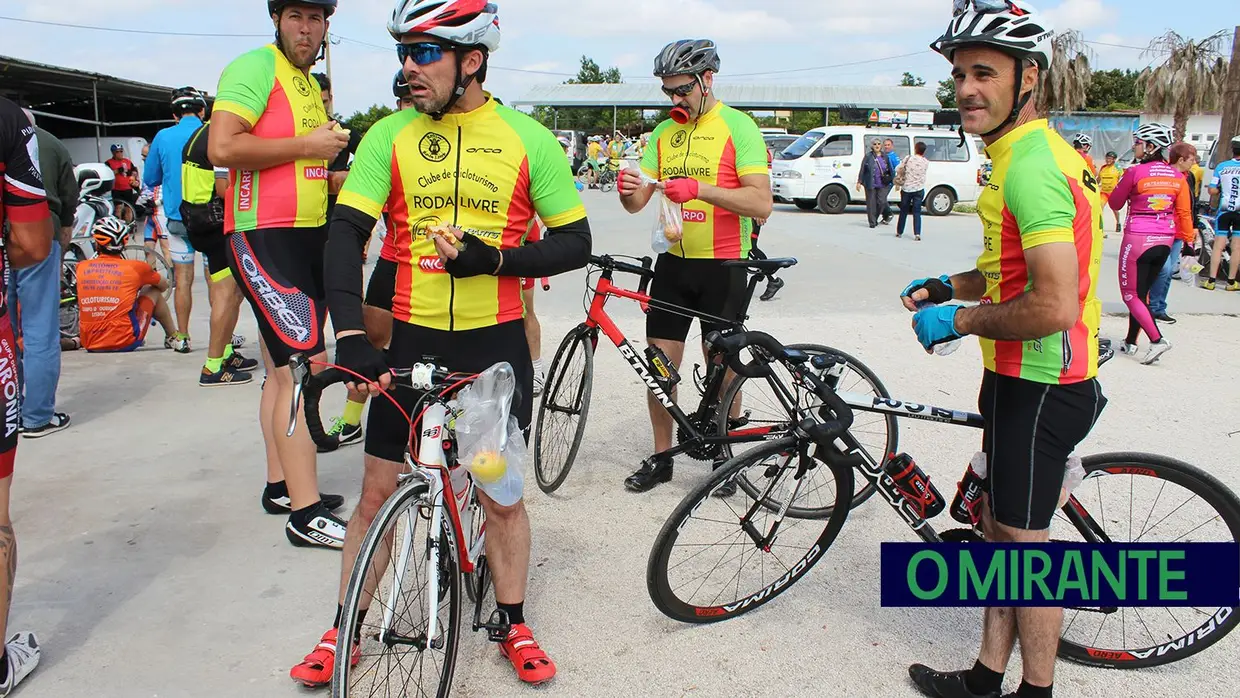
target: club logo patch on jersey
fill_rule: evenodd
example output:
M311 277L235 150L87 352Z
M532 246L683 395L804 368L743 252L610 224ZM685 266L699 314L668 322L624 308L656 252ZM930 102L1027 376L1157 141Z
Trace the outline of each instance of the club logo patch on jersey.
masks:
M1160 194L1149 197L1148 201L1148 205L1151 210L1159 212L1169 210L1172 205L1172 197L1169 195L1163 194Z
M307 97L311 95L311 89L307 81L299 75L294 75L292 80L294 87L299 94L304 97Z
M678 131L671 136L670 143L673 148L678 148L684 145L687 138L687 133L684 131Z
M419 143L419 151L423 158L428 161L438 163L444 161L449 155L451 151L451 144L445 137L437 133L431 132L427 132L422 138Z

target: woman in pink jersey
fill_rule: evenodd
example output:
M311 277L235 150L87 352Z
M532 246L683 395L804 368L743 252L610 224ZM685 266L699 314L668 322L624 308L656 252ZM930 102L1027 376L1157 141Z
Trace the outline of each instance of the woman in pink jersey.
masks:
M1123 299L1130 311L1129 332L1120 350L1127 355L1136 355L1138 332L1144 330L1151 343L1142 364L1150 365L1171 348L1171 344L1161 333L1148 305L1148 294L1168 256L1177 233L1185 237L1192 231L1191 194L1184 175L1167 162L1165 155L1173 140L1172 128L1158 123L1142 125L1134 134L1134 155L1139 163L1127 169L1108 200L1108 205L1117 212L1128 204L1129 211L1119 258L1119 281Z

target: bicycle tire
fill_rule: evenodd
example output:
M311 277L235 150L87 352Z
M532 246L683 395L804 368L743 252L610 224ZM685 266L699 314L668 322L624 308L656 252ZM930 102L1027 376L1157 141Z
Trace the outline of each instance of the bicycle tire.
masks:
M591 401L594 345L593 333L582 324L567 334L562 341L548 369L540 402L533 446L534 469L538 486L544 493L551 494L561 486L573 466L582 441ZM543 453L548 440L545 432L550 429L549 421L554 421L556 414L576 415L577 423L571 428L573 435L566 454L558 470L551 468L557 458L555 452ZM584 365L580 380L575 387L564 385L564 374L569 372L570 363L577 356L583 356ZM569 405L561 406L557 404L562 388L568 388Z
M396 538L396 527L404 515L417 523L430 521L413 508L425 503L426 485L400 487L385 503L376 516L364 538L346 590L343 606L339 637L350 638L356 634L357 611L363 595L366 572L388 536ZM434 695L445 698L449 695L454 673L460 634L460 589L462 577L458 566L451 519L444 515L440 541L446 543L441 550L440 580L447 583L448 615L442 629L445 634L443 666L440 673L440 685ZM362 638L362 660L357 667L352 667L350 661L336 661L331 688L333 698L349 698L351 676L365 675L366 642L374 638L364 634ZM416 560L410 569L413 573L424 572L424 560L417 559L428 547L414 534L410 555ZM383 612L380 604L371 608L366 619L368 625L381 623ZM424 608L423 600L419 599L402 608ZM342 657L351 656L351 643L341 643L350 650L341 652ZM376 671L385 663L390 667L392 661L377 660L375 664ZM439 603L443 603L444 594L442 588ZM419 685L418 695L426 694Z
M144 245L130 244L125 246L122 253L124 258L148 262L161 277L168 280L169 288L161 293L166 301L170 299L173 293L173 285L175 277L171 266L158 250L148 250Z
M891 395L883 383L871 369L850 354L825 345L803 343L789 345L789 348L803 351L811 355L833 354L843 359L847 368L861 376L870 387L870 392L876 396L890 399ZM898 418L893 415L872 415L856 411L856 417L873 416L877 423L885 424L887 433L884 453L870 454L876 462L883 462L888 454L898 453ZM720 403L721 407L717 416L716 433L727 433L728 411L721 406L731 405L747 380L744 376L737 376L727 388ZM855 489L850 506L855 508L870 498L876 491L875 485L865 478L854 478ZM787 515L799 518L824 518L831 515L831 507L802 507L792 506ZM742 479L737 482L752 497L757 497L757 492L753 485ZM730 457L735 455L730 445L725 444L723 448L725 456ZM855 432L858 426L855 422L851 432ZM843 389L854 392L851 385Z
M1240 541L1240 499L1215 477L1190 464L1160 455L1130 452L1095 454L1082 459L1087 477L1074 493L1074 500L1093 481L1101 480L1100 472L1117 475L1154 477L1181 486L1206 503L1220 518L1230 532L1232 541ZM1084 645L1064 638L1071 631L1072 623L1067 623L1062 627L1058 656L1070 661L1091 666L1122 669L1134 669L1158 666L1181 660L1207 649L1232 631L1240 621L1240 607L1220 609L1207 617L1201 626L1189 630L1179 637L1147 646L1137 647L1104 648ZM1180 511L1188 502L1179 504L1172 512ZM1070 520L1073 527L1082 532L1076 520ZM1133 486L1131 482L1126 493L1131 498ZM1172 614L1182 633L1185 629ZM1160 498L1165 492L1165 483L1159 491ZM1064 520L1058 517L1052 523L1052 532L1056 522ZM1097 519L1106 515L1100 508ZM1062 510L1066 516L1071 502ZM1208 627L1203 637L1199 631ZM1101 634L1101 625L1094 639Z
M852 472L850 468L817 462L818 468L829 468L843 485L837 489L837 501L830 516L823 519L785 519L793 521L764 550L748 541L745 546L771 555L786 571L772 573L767 584L728 603L717 603L718 596L708 605L701 605L679 597L670 576L672 554L691 519L707 502L721 502L730 509L729 500L750 502L753 498L742 497L743 489L730 497L714 497L713 493L727 480L739 475L743 469L763 463L769 457L782 455L800 448L803 442L793 435L744 452L713 472L712 476L683 498L667 519L655 540L647 564L647 590L655 606L668 617L682 622L697 624L723 621L756 609L788 590L821 559L840 531L849 512L845 499L852 490ZM819 523L823 528L794 563L785 564L771 551L792 526L804 525L808 534ZM737 579L738 594L745 560L743 547L740 559L742 568L727 580ZM721 544L717 531L704 538ZM740 526L738 516L722 524ZM704 553L693 553L686 562ZM686 544L696 547L712 544ZM764 574L760 577L764 582L768 577ZM724 553L732 548L730 543Z

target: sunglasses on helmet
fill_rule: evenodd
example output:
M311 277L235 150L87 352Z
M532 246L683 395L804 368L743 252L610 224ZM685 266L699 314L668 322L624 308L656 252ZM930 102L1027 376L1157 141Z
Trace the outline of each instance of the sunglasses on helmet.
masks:
M661 87L664 94L669 97L686 97L694 92L698 84L697 79L674 88L670 88L665 86Z
M953 9L953 16L958 16L968 11L970 6L978 12L998 12L1011 9L1013 10L1017 9L1007 0L954 0Z
M420 42L409 44L400 43L396 44L396 51L402 65L410 59L418 66L426 66L437 62L441 60L446 49L442 44L431 42Z

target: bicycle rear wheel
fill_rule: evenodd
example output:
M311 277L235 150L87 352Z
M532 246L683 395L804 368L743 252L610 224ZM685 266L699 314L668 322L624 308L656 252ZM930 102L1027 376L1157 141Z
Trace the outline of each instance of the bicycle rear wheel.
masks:
M748 379L738 375L725 392L717 418L717 434L735 430L726 426L730 411L725 406L733 405L740 394L743 414L749 415L741 429L769 427L778 432L791 427L790 416L766 379ZM832 368L819 371L819 376L837 391L886 398L892 397L876 374L859 360L845 352L824 345L810 344L792 344L790 348L803 351L811 356L834 355L843 361ZM887 454L898 452L898 419L892 415L854 411L854 422L849 432L876 462L883 462ZM830 516L835 495L828 490L824 497L817 497L815 484L797 506L790 507L788 515L799 518L824 518ZM866 478L855 478L851 506L856 507L871 497L877 488ZM771 377L794 390L793 378L781 364L772 364L776 375ZM749 442L723 445L724 456L730 458L750 447ZM797 395L801 408L816 404L820 401L811 393L803 392ZM758 497L759 488L742 477L737 483L752 497ZM820 474L828 471L821 469L809 474L811 481ZM831 486L833 480L821 484Z
M1193 466L1171 458L1143 453L1105 453L1084 458L1086 476L1066 506L1056 514L1051 526L1051 540L1128 543L1133 542L1227 542L1233 544L1240 540L1240 499L1216 478ZM1152 667L1177 661L1210 647L1232 631L1240 621L1239 608L1067 608L1058 653L1063 658L1087 665L1126 669Z
M572 468L582 440L589 410L592 390L594 334L582 324L564 337L548 369L535 427L533 451L534 470L539 488L549 495L559 488Z
M848 498L852 491L852 471L845 467L833 467L815 460L813 473L822 470L835 476L835 500L829 516L823 519L783 518L778 513L784 502L795 503L803 496L806 486L795 479L804 447L813 450L815 446L791 436L749 450L730 461L681 501L663 526L654 543L647 565L647 590L656 607L668 617L687 623L717 622L744 614L766 603L787 590L813 567L837 536L848 513ZM727 480L743 478L761 488L761 503L741 490L728 498L713 495Z
M163 297L167 300L171 297L173 290L174 276L171 265L167 261L158 251L152 251L139 244L128 244L123 251L123 256L128 259L143 261L151 265L160 276L168 281L169 285L168 289L163 292Z
M361 659L355 667L345 660L351 644L341 640L332 683L333 698L346 698L351 695L388 695L449 696L453 678L460 632L461 578L450 518L444 515L441 531L429 533L431 513L424 485L401 487L381 508L364 539L345 594L339 638L360 637ZM438 629L433 638L428 638L428 536L439 536L438 598L434 600ZM369 608L360 628L357 623L358 608Z

